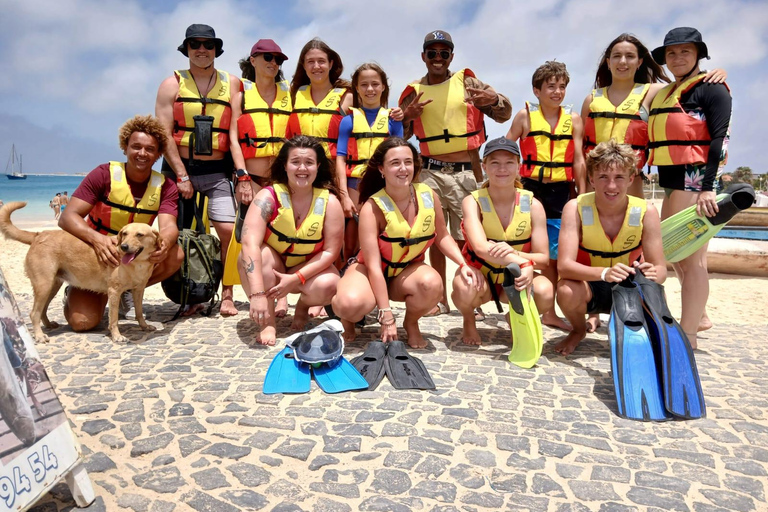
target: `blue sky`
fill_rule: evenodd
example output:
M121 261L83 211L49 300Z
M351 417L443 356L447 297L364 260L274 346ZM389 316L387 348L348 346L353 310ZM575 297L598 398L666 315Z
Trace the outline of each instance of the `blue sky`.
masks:
M621 32L633 32L651 49L660 45L667 30L676 26L695 26L701 31L713 58L702 66L727 68L734 106L728 171L745 164L757 172L768 172L763 153L768 105L763 91L768 81L768 3L762 0L675 0L647 0L639 12L621 0L538 0L534 2L434 0L377 2L342 0L273 2L226 0L169 1L131 0L0 0L0 67L6 71L0 75L0 160L6 159L13 142L24 155L25 172L86 172L105 161L123 157L117 146L117 131L122 122L137 113L153 113L157 85L175 69L186 68L187 60L176 50L189 23L209 23L224 41L225 52L216 62L217 67L239 75L238 61L258 38L274 38L290 58L283 67L288 78L293 75L299 50L311 37L321 37L342 56L347 78L357 65L374 59L389 73L392 89L389 102L394 103L405 85L426 72L419 55L424 34L439 27L451 33L457 48L453 68L470 67L479 78L509 97L516 111L532 96L529 77L544 60L555 59L566 63L572 77L566 101L578 109L592 86L598 58L609 42ZM510 126L487 121L489 136L503 135Z

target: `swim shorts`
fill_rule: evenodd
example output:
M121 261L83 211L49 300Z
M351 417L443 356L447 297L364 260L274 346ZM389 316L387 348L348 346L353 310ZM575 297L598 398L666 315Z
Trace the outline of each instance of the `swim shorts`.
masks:
M231 156L220 160L196 160L190 165L189 159L181 158L190 177L190 180L195 190L200 192L208 197L208 216L211 221L226 223L234 223L236 216L234 194L230 178L233 166ZM193 211L193 204L192 199L186 200L179 195L179 201L184 203L184 219L180 220L182 227L188 227L192 225ZM176 176L168 163L164 159L161 172L167 177L176 180Z
M592 293L592 298L587 305L587 314L600 313L610 313L612 306L612 283L601 281L586 282Z
M462 170L454 172L446 172L438 169L433 165L422 169L418 181L427 185L433 190L440 200L445 220L449 227L451 236L455 240L464 240L461 230L461 222L463 217L462 208L462 200L478 188L474 175L469 163L456 163ZM436 162L430 158L429 162Z

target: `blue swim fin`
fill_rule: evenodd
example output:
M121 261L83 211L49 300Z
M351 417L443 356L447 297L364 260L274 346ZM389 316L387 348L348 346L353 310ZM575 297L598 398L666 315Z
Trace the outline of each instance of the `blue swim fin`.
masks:
M663 421L671 418L664 405L664 400L656 360L645 320L639 288L633 282L626 280L613 286L613 303L609 323L609 338L611 349L611 364L619 414L624 418L648 421Z
M263 387L263 394L290 393L305 393L309 392L311 383L310 371L308 365L295 360L292 348L286 346L272 361L266 374Z
M670 312L664 297L662 285L648 279L638 271L633 279L640 289L645 307L646 318L652 339L657 342L658 354L661 362L662 380L665 407L672 415L688 419L698 419L706 416L706 407L695 358L686 334Z
M368 389L369 385L367 381L353 365L342 356L335 361L330 363L322 363L316 367L312 367L312 372L316 382L323 391L330 394L354 390L363 390Z

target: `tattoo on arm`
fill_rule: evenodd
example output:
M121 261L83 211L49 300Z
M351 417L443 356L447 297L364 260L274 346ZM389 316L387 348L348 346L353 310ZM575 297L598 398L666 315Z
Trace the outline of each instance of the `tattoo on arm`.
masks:
M245 271L249 274L254 272L255 270L255 264L252 258L248 257L249 261L246 266Z
M261 214L262 219L266 222L268 222L273 212L273 205L269 201L262 199L257 199L252 202L260 208Z

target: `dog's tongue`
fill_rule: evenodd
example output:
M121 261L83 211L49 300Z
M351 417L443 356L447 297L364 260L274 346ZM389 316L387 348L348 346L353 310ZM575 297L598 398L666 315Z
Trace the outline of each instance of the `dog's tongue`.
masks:
M130 264L136 257L136 253L126 253L122 258L122 263L126 265Z

